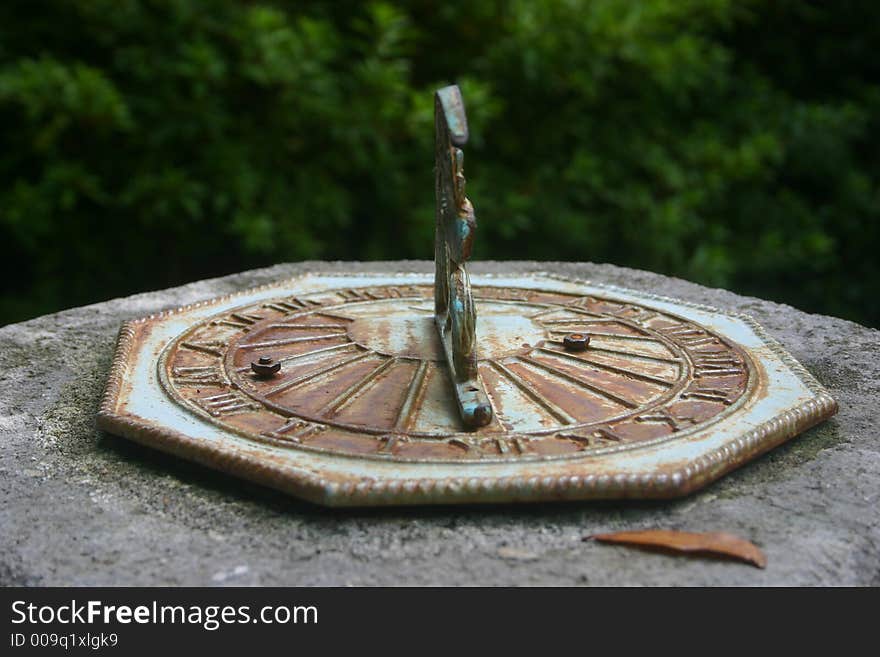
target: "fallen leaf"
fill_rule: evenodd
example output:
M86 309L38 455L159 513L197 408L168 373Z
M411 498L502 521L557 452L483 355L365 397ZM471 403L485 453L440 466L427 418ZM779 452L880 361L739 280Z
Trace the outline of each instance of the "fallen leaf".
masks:
M610 543L668 552L706 556L726 557L749 563L759 568L765 568L767 560L763 552L751 542L728 533L720 532L696 533L671 530L654 529L638 531L627 531L587 536L582 540L594 540L605 543Z

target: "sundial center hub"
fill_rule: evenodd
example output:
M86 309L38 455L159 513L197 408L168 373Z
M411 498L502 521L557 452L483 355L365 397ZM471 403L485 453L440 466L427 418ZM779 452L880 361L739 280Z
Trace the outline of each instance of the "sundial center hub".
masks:
M440 362L445 358L433 315L404 307L397 311L391 311L385 314L361 317L351 322L347 330L349 339L367 349L387 356ZM548 337L546 329L528 317L511 310L510 305L488 303L478 304L479 322L477 326L477 353L480 360L503 358L535 347Z

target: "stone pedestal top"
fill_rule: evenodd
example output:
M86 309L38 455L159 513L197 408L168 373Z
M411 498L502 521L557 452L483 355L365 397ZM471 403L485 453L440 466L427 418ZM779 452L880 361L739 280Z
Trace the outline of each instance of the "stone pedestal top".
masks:
M396 271L431 272L433 262L286 264L60 312L0 329L0 359L3 385L0 398L0 585L578 585L880 585L880 434L875 430L880 407L880 332L853 323L646 272L605 265L531 262L475 263L473 271L489 273L541 271L675 297L752 315L839 401L840 414L692 496L673 501L329 510L207 469L98 431L95 422L120 322L307 272ZM736 563L660 555L581 541L585 535L656 527L692 531L725 531L753 541L767 553L768 568L760 570Z

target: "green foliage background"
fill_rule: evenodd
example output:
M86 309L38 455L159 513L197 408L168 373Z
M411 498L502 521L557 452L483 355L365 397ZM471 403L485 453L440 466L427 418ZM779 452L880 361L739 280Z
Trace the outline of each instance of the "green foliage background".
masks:
M463 89L473 136L465 165L480 227L475 258L599 261L650 269L880 326L880 271L880 3L729 0L584 0L433 2L285 2L229 0L5 0L0 7L0 228L7 274L0 290L0 323L71 306L280 261L326 259L431 258L433 234L432 91L455 80Z

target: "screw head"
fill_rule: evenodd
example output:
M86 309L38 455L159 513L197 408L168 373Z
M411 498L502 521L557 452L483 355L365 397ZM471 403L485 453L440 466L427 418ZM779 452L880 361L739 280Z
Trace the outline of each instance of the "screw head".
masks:
M279 372L282 364L269 356L261 356L255 361L251 361L251 369L258 377L269 377Z
M572 333L565 336L563 340L563 343L565 350L574 352L585 351L590 343L590 336L585 333Z

